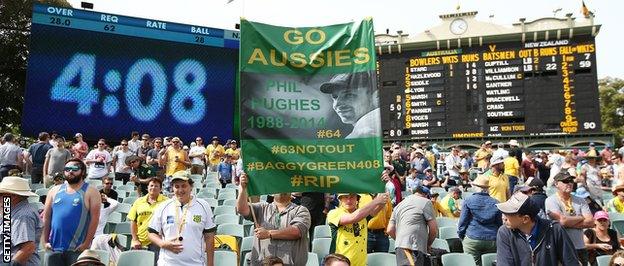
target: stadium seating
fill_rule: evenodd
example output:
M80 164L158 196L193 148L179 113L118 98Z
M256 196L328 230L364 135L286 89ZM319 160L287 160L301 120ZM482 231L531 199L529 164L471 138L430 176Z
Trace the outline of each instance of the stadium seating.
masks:
M253 247L254 237L252 236L247 236L242 239L240 251L240 258L246 258L244 257L248 254L246 253L250 253ZM240 264L238 264L242 266L244 263L244 261L245 260L241 259Z
M222 214L228 214L235 215L236 213L235 207L231 206L216 206L213 212L214 217Z
M236 265L237 263L238 257L237 259L237 254L231 251L220 250L216 250L214 256L214 265L217 266L229 266Z
M107 251L101 250L94 250L98 255L100 259L100 263L101 262L105 265L109 265L110 257L109 253Z
M331 238L316 238L318 239L313 239L312 244L312 252L317 254L318 255L319 263L320 264L322 260L325 256L329 254L331 244L332 240Z
M230 235L242 238L244 237L244 231L243 226L239 224L230 223L227 223L223 224L219 224L217 227L217 234L222 235Z
M444 266L476 266L474 259L471 255L464 253L450 253L442 255L441 259Z
M240 223L240 216L233 214L223 214L219 215L216 215L214 219L214 223L217 225L229 223L238 224Z
M608 266L612 255L604 255L596 257L597 265L598 266Z
M436 238L432 244L432 247L435 248L446 250L448 252L450 252L450 248L448 243L446 240L438 238Z
M493 264L496 259L496 253L486 253L488 254L483 254L481 257L481 265L484 266L493 266Z
M127 266L148 265L154 265L155 256L152 251L142 250L128 250L130 251L125 251L120 254L117 264L117 266Z
M314 228L313 239L322 238L331 238L331 230L329 225L319 225Z
M396 257L394 254L386 253L371 253L367 254L367 265L372 266L381 266L392 265L396 265Z
M437 217L436 220L438 227L457 227L457 220L451 218L445 217Z
M306 266L319 266L318 257L316 253L308 252L308 256Z

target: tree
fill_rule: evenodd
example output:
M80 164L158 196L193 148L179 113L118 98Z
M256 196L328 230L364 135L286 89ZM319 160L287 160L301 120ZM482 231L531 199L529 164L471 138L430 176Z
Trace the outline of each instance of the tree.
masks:
M12 0L8 1L0 1L0 94L3 98L0 102L0 132L7 132L20 133L22 111L24 102L24 91L26 79L27 60L29 52L28 49L32 16L32 10L33 4L37 1L31 0ZM39 2L52 5L71 8L71 5L64 0L44 0Z
M606 77L598 80L599 87L599 98L601 113L602 128L604 132L614 133L616 140L618 140L624 137L624 80L617 78Z

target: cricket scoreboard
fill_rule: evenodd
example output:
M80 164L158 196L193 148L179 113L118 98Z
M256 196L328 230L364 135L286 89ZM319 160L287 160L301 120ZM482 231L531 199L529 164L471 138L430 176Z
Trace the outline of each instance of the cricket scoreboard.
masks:
M74 9L35 4L33 10L29 59L22 126L23 132L35 136L41 131L56 131L63 136L72 136L76 132L81 132L88 139L101 138L116 140L129 137L129 133L135 130L157 136L178 136L185 140L208 134L217 135L224 139L233 137L235 90L239 41L238 32L220 29Z
M530 136L601 132L596 69L596 47L593 37L580 36L572 39L566 39L530 42L500 42L470 47L442 50L437 49L404 51L398 54L385 54L378 57L379 84L381 93L382 126L385 139L474 138L497 136L526 135Z

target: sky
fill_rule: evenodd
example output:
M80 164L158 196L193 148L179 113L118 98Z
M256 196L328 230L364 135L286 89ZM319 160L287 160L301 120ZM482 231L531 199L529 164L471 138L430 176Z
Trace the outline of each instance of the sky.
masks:
M494 0L440 0L430 1L408 0L318 0L309 1L291 0L134 0L86 0L94 4L94 11L130 16L225 29L233 29L241 17L254 21L283 26L320 26L359 20L366 17L373 17L376 33L384 33L388 28L392 34L399 30L414 36L441 23L438 15L456 12L458 4L461 12L478 11L477 19L509 27L523 17L530 21L545 17L553 17L553 11L562 8L555 16L562 18L568 13L582 20L581 8L582 0L524 0L520 1ZM617 37L617 32L624 32L617 26L623 22L618 16L624 8L624 0L585 0L585 4L595 15L595 23L603 25L596 38L598 77L602 78L607 76L624 78L624 69L618 61L624 59L623 54L617 55L621 37ZM76 8L80 7L80 0L68 0Z

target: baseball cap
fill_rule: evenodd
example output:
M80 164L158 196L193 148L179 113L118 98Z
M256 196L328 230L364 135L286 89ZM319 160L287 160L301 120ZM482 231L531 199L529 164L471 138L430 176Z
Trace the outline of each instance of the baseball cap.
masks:
M172 182L176 180L182 180L187 181L192 184L193 182L191 178L190 180L190 175L185 171L183 170L175 172L172 176L171 181Z
M496 204L497 208L503 213L508 214L525 214L531 216L538 215L534 205L530 199L528 195L519 192L514 194L505 202Z
M594 220L605 219L610 220L608 213L604 211L599 211L594 214Z
M84 136L80 133L76 133L75 136L75 138L79 137L83 137Z
M492 142L488 140L488 141L485 142L486 145L491 145L492 143Z
M580 187L575 191L574 195L581 198L586 198L590 196L590 193L584 187Z
M542 180L538 178L533 178L528 184L528 186L536 188L543 188L544 184Z
M360 87L369 87L371 83L370 78L368 72L359 72L355 73L342 73L335 75L327 82L321 85L320 88L321 92L329 94L333 92L333 90L341 88Z
M563 171L554 176L554 181L559 181L572 180L575 178L566 171Z
M414 190L415 193L420 193L426 195L428 197L432 196L431 195L430 190L429 188L425 186L419 185Z
M181 141L179 137L174 137L170 140L173 142L177 142L175 141L180 142Z

